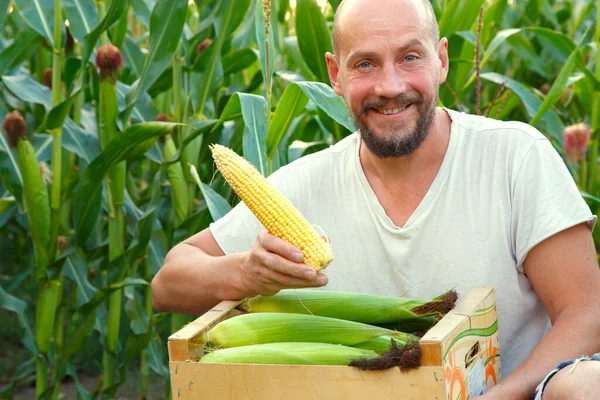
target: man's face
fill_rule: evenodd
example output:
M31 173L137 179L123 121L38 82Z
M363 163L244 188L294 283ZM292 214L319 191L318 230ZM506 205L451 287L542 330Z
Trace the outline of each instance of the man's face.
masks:
M332 84L337 94L343 96L365 143L374 154L380 157L398 157L411 154L425 139L435 115L439 86L446 78L447 62L446 41L442 40L434 47L426 21L427 17L423 6L408 0L385 0L375 8L372 3L358 0L349 5L341 17L342 30L339 41L337 58L328 54L327 60Z

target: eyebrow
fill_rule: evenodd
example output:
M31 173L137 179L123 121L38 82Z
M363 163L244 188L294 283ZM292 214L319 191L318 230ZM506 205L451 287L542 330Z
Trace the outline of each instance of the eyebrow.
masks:
M359 51L354 52L349 55L346 62L346 66L349 67L355 62L355 60L359 59L368 58L367 59L375 57L378 53L371 51ZM395 50L400 53L407 51L410 48L416 46L420 47L424 47L423 42L418 38L416 38Z

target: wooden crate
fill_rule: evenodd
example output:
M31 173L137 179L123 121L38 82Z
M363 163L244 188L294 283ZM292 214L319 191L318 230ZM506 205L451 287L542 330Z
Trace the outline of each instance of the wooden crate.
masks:
M207 364L194 362L202 356L202 348L197 344L205 332L219 322L240 313L236 308L241 301L224 301L171 336L168 341L172 395L174 400L202 399L212 400L229 399L238 400L363 399L418 399L447 400L466 399L481 393L501 379L501 373L495 291L490 287L475 287L441 320L420 340L423 355L420 368L403 373L397 367L382 371L364 371L346 366L265 365L261 364Z

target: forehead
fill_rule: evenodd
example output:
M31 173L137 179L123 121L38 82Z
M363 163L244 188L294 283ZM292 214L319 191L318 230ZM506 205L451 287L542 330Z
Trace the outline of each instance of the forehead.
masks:
M427 25L428 18L426 9L420 0L378 0L375 7L373 0L345 0L347 1L339 17L337 34L339 55L343 57L350 52L357 50L372 50L378 46L402 46L418 37L424 43L429 36Z

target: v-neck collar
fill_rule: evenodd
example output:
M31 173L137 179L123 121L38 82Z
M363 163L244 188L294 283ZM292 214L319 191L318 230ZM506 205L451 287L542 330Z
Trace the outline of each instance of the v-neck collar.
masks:
M403 227L399 227L389 218L369 182L360 163L360 149L361 143L360 132L357 132L354 161L355 161L355 169L369 203L383 226L392 231L401 232L408 230L431 205L435 200L439 194L441 185L445 182L455 150L456 144L458 137L457 132L458 128L458 124L456 123L457 113L452 110L442 108L448 115L451 121L450 137L447 149L439 169L427 192L417 207L407 220Z

